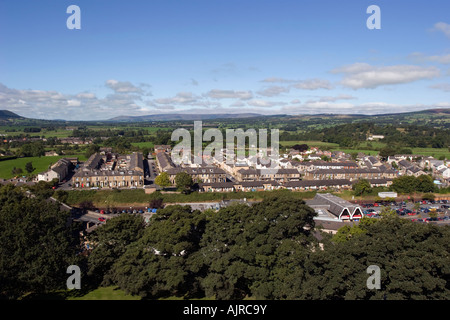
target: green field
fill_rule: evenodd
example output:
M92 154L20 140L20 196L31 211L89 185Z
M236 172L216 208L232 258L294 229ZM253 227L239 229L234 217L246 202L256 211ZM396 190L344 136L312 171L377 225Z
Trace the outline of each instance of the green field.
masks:
M154 146L153 142L134 142L132 143L131 144L131 145L141 148L153 148Z
M372 150L358 149L347 149L337 148L333 148L332 151L341 151L348 154L355 153L359 153L359 152L363 153L367 155L376 155L380 152Z
M141 297L137 296L129 295L124 292L116 287L100 287L80 297L69 297L68 300L141 300Z
M41 132L37 132L27 133L23 131L23 129L22 128L20 132L19 129L21 128L14 128L18 131L14 132L6 132L7 128L3 126L1 130L0 128L0 134L13 135L11 136L22 134L27 134L31 137L43 137L47 138L52 137L63 138L68 137L72 134L72 130L70 130L60 129L55 131L41 130Z
M292 192L287 190L271 191L239 192L230 192L224 193L214 192L202 193L194 192L190 194L169 193L159 194L145 194L144 190L140 189L132 190L128 189L122 190L74 190L68 191L68 196L65 202L69 205L77 205L84 201L91 201L97 208L114 207L143 206L147 206L150 201L156 197L161 197L164 203L177 203L200 202L215 202L223 200L240 199L246 199L250 201L261 200L268 196L275 195L279 193L287 194L295 198L310 199L315 196L315 191L297 192Z
M279 141L280 145L287 147L289 147L293 146L297 144L306 144L310 147L328 147L332 148L339 147L339 145L335 143L324 142L320 141Z
M59 156L55 156L45 157L46 156L38 157L29 157L13 159L12 160L0 161L0 178L7 179L13 178L14 176L11 171L12 171L14 167L23 169L23 176L29 175L27 171L26 173L25 167L26 163L31 162L35 170L30 174L37 174L46 171L49 167L51 165L55 163L60 159L66 157L78 157L80 161L85 161L86 159L84 155L80 154L78 155Z
M450 159L450 152L448 148L439 148L441 149L433 148L412 148L413 155L414 154L415 154L427 156L432 156L437 159L439 159L439 157L444 156L447 158L445 159Z

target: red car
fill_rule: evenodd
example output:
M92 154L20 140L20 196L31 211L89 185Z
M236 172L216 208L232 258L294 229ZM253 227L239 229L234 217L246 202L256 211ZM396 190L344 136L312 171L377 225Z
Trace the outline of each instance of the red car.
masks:
M97 219L101 222L105 222L107 220L103 217L100 217Z

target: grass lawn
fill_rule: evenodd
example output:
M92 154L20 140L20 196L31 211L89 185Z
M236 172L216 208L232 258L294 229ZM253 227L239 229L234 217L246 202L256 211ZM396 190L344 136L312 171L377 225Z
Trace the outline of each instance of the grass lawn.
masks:
M124 292L116 287L101 287L89 292L85 296L77 297L68 297L68 300L141 300L141 297L137 296L128 295Z
M417 154L427 156L432 156L437 159L439 159L439 157L444 156L448 159L450 159L450 152L448 148L412 148L412 150L413 154Z
M153 148L154 146L153 142L134 142L132 143L131 144L131 145L141 148Z
M37 174L46 171L50 165L56 163L60 159L66 157L78 157L80 161L86 160L84 155L70 155L66 156L56 156L44 157L46 156L38 157L31 157L19 158L10 160L0 161L0 178L7 179L13 178L14 176L11 171L12 171L13 167L20 168L23 170L23 175L27 175L28 173L25 169L26 163L31 162L35 170L30 174Z
M378 151L371 150L359 149L347 149L337 148L333 148L332 151L340 151L344 152L348 154L354 153L358 153L360 152L364 153L368 155L376 155L380 152Z
M363 149L367 149L370 145L371 147L369 148L373 148L380 149L384 147L386 147L386 143L374 140L375 141L367 141L359 143L358 148Z
M281 141L278 143L282 146L289 147L293 146L297 144L306 144L310 147L329 147L333 148L335 147L339 147L339 145L335 143L324 142L320 141Z
M77 205L84 201L91 201L97 208L114 207L143 206L147 206L150 201L155 198L156 194L145 194L144 190L140 189L134 190L74 190L68 191L68 197L66 201L67 205ZM244 192L228 192L224 193L214 192L202 193L194 192L190 194L167 193L158 195L162 198L164 203L177 203L200 202L215 202L223 200L240 199L246 198L250 201L262 200L266 197L280 193L286 194L294 198L309 199L315 197L315 191L293 192L286 190L278 191L266 191Z

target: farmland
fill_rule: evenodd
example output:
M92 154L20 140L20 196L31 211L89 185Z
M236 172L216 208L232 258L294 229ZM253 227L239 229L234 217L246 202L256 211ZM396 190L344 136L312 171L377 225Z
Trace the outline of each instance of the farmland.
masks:
M22 168L24 176L28 175L25 169L26 163L31 162L35 170L30 174L34 175L47 170L49 166L57 162L60 159L65 157L63 156L50 156L46 157L42 156L43 157L27 157L0 161L0 178L9 179L15 177L16 175L12 173L13 168ZM87 159L81 154L75 155L80 161L84 161Z

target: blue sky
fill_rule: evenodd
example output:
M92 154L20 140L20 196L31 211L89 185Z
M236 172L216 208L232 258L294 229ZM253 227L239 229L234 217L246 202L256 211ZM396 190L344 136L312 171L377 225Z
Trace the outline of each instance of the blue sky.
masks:
M265 114L363 113L368 114L411 111L437 107L450 108L450 3L446 0L415 1L353 0L337 1L313 0L137 0L123 1L103 0L41 1L1 0L0 5L0 109L7 109L29 117L52 119L85 120L107 119L119 115L142 115L160 113L228 113L255 112ZM381 30L370 30L366 27L367 7L374 4L381 8ZM66 8L73 3L81 8L81 30L68 30Z

